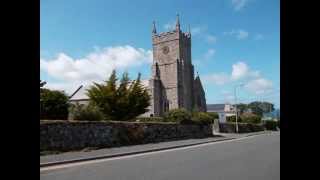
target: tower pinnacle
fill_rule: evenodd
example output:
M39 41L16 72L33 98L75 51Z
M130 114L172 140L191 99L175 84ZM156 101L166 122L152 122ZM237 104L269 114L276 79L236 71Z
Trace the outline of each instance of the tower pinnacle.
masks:
M156 28L155 21L153 21L153 25L152 34L156 34L157 32L156 33Z
M180 31L180 26L179 15L177 12L176 19L176 31Z

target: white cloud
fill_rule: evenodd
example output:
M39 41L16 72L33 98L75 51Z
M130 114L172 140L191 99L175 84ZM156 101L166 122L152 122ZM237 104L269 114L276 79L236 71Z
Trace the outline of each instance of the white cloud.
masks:
M240 61L232 65L232 69L231 78L233 80L237 80L245 78L256 78L260 76L260 72L258 71L254 71L250 70L250 69L246 63Z
M208 61L215 55L216 51L216 50L211 48L203 54L201 58L198 59L194 59L193 62L194 65L197 66L203 65L203 63Z
M59 81L57 82L48 82L47 87L53 89L61 90L65 90L67 93L71 93L77 89L81 85L88 85L93 82L100 82L108 77L112 71L114 69L118 70L119 69L127 70L128 68L135 67L145 64L151 64L152 60L152 51L139 48L135 48L131 46L125 45L127 46L121 46L101 48L95 48L95 51L82 58L77 59L70 56L64 53L58 54L56 58L52 59L40 59L40 70L45 73L50 77Z
M219 73L215 74L212 74L203 76L203 78L201 79L203 79L205 83L213 83L217 85L223 85L230 81L230 80L229 76L225 73Z
M69 82L76 81L83 81L92 80L103 79L110 74L113 69L125 68L142 65L143 64L152 62L152 52L149 50L145 50L141 48L136 48L126 45L128 46L107 47L89 54L83 58L76 59L69 56L64 53L60 53L55 59L50 60L44 59L40 59L40 69L45 72L50 76L54 78Z
M234 30L227 32L222 33L225 35L235 36L238 40L243 40L248 38L249 34L247 31L240 29L238 30Z
M215 49L208 49L208 50L204 55L204 59L207 60L211 58L215 55L216 51Z
M248 72L249 72L249 68L248 68L247 64L246 64L242 62L238 62L238 63L232 65L232 68L231 79L236 80L237 80L246 76L247 76Z
M264 38L265 37L261 34L257 34L254 38L254 40L263 40Z
M262 94L272 90L273 86L273 83L269 80L263 78L260 78L252 80L245 84L247 85L243 86L249 91L256 94Z
M249 66L245 63L241 61L232 65L232 70L231 74L228 74L223 72L210 74L204 76L203 78L205 83L213 83L217 85L224 85L228 83L241 81L245 85L247 90L251 92L258 93L262 90L268 91L267 90L267 89L272 87L272 82L261 77L260 72L255 70L251 70Z
M249 1L250 0L232 0L231 2L233 7L235 11L238 11L242 9L246 6L247 6L247 5Z
M206 37L206 41L209 43L214 43L218 40L217 39L215 36L211 35L207 35Z
M249 33L248 32L243 30L239 30L237 36L237 37L239 40L246 39L248 37Z
M164 29L168 31L171 31L175 29L176 23L175 21L171 21L169 22L164 25Z
M207 31L207 27L205 26L195 26L197 27L192 27L191 29L191 33L194 37L195 36L205 33Z

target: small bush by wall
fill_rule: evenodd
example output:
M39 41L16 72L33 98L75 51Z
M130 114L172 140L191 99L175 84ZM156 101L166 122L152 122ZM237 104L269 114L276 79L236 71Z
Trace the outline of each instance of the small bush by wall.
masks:
M174 122L178 123L182 121L186 121L191 120L191 113L184 109L175 109L171 110L165 114L164 119L165 122Z
M164 118L162 117L139 117L134 121L139 122L164 122Z
M244 113L240 116L241 122L246 123L258 124L261 123L261 117L252 113Z
M75 104L70 107L70 113L72 116L72 120L87 121L100 121L104 119L104 115L103 114L97 106L91 105Z
M267 130L273 130L273 131L277 130L277 125L278 125L277 121L273 121L269 120L267 121L264 122L264 123Z
M196 112L192 114L192 120L198 123L203 124L213 124L214 119L212 119L214 118L207 113L205 112Z

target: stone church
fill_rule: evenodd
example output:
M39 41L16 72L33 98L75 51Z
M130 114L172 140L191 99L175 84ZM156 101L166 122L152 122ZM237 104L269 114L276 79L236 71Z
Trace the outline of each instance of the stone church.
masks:
M151 97L151 105L148 112L142 115L142 117L155 116L163 116L165 112L174 109L183 108L189 111L196 110L205 112L207 110L206 103L205 94L199 75L194 78L194 67L191 60L191 33L189 27L189 32L182 32L180 28L179 16L177 16L176 25L175 29L171 31L158 34L156 30L155 23L153 23L152 37L153 49L153 55L152 76L149 82L149 87L147 87ZM89 99L85 94L85 88L80 89L80 91L76 93L69 101L72 103L88 104Z
M191 37L190 26L189 28L189 32L182 32L180 28L179 16L177 14L175 29L169 32L157 33L155 23L153 23L152 35L153 53L152 76L149 82L149 90L151 97L151 103L149 115L157 116L161 116L169 110L174 109L183 108L189 111L196 110L206 112L206 103L205 94L199 75L194 78L194 67L191 58Z

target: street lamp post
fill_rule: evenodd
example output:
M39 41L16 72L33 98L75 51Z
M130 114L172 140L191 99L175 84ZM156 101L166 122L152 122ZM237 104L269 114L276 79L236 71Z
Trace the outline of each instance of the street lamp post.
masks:
M237 105L237 101L236 88L239 87L243 86L243 84L239 84L239 85L234 87L234 91L235 101L235 106L236 120L236 132L237 134L239 130L238 129L238 114Z

